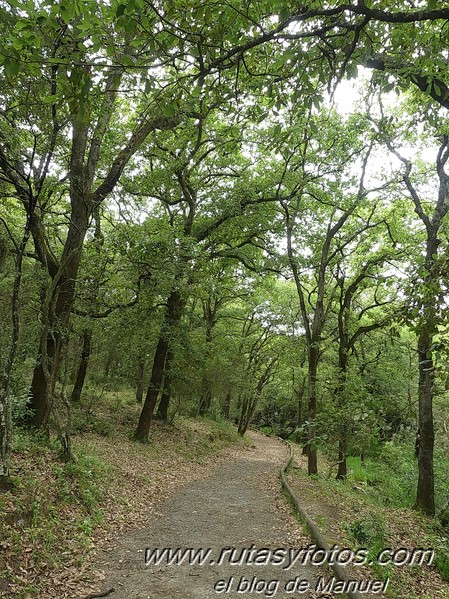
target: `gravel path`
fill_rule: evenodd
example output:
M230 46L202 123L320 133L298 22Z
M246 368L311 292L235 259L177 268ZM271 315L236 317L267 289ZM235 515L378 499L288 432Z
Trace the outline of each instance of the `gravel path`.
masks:
M248 449L233 450L224 460L219 460L207 477L188 484L161 505L160 511L139 529L118 539L116 548L100 555L97 564L105 574L103 587L116 589L108 596L114 599L216 599L222 596L228 599L267 597L286 599L290 597L327 597L313 591L316 579L330 574L318 568L295 565L288 570L283 568L288 562L287 555L283 564L228 563L231 556L238 560L242 549L247 562L251 560L263 562L277 555L280 562L283 553L272 554L261 549L285 549L305 547L311 543L292 516L280 489L278 474L280 467L285 464L288 454L286 447L280 442L257 433L251 433L254 446ZM193 564L170 565L163 563L145 565L145 548L157 549L176 548L210 549L205 565ZM302 588L310 584L310 590L302 593L285 591L285 583L296 578L303 581ZM223 548L235 548L234 552L222 554Z

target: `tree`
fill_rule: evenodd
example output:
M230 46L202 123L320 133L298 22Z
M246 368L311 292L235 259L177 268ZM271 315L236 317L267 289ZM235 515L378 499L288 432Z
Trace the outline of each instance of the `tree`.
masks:
M434 468L434 428L433 407L435 368L433 354L434 348L434 340L440 320L441 282L441 262L439 258L439 252L441 229L445 218L449 211L449 176L446 172L445 168L449 159L449 136L443 135L436 159L436 173L438 180L438 194L433 207L429 211L412 178L413 164L395 149L391 140L386 140L390 151L404 164L403 182L409 192L415 211L425 228L425 257L418 274L419 290L416 300L416 321L415 328L418 335L419 375L419 443L418 464L419 474L415 507L424 513L433 516L435 512Z
M150 177L144 172L141 177L148 182L144 192L147 196L160 202L172 228L176 247L175 253L167 258L176 266L173 285L168 295L164 320L153 361L152 374L135 436L138 441L146 442L152 417L162 385L167 355L170 348L170 337L180 322L195 279L195 274L209 259L224 257L244 260L243 253L247 245L253 247L253 239L261 234L256 219L248 224L248 213L257 211L260 207L273 202L273 197L264 195L264 190L254 186L255 174L249 169L250 161L242 155L240 132L233 120L226 119L216 106L214 110L205 109L204 114L193 123L188 123L174 135L160 142L148 157ZM245 222L243 235L235 222ZM233 116L238 123L240 118L238 114ZM135 183L143 179L137 176Z
M0 389L0 491L8 489L12 486L10 475L10 460L12 448L13 429L12 416L11 383L11 379L15 363L19 341L20 323L19 311L23 261L30 235L30 225L36 205L30 203L27 208L27 214L21 240L18 244L10 234L14 245L15 263L15 274L13 286L11 307L12 327L12 334L7 358L4 368ZM5 259L5 248L2 247L2 259ZM9 229L5 222L1 219L2 224L6 226L8 233L10 233Z
M30 423L40 427L47 423L54 389L66 339L66 332L75 294L75 287L85 238L93 214L112 191L130 159L152 131L176 127L180 119L165 116L160 108L148 119L145 102L137 110L138 118L128 118L128 131L118 136L115 145L111 145L110 133L114 128L120 87L130 83L121 62L130 48L131 36L125 31L111 8L84 3L77 6L90 26L88 32L74 6L62 6L60 15L58 6L27 6L25 13L20 15L16 9L8 9L7 18L3 23L7 28L6 47L12 48L11 54L3 47L2 52L5 69L3 103L10 108L3 114L2 126L4 142L0 148L0 168L11 189L26 210L32 205L36 206L30 225L36 257L47 269L50 280L42 310L44 323L38 358L30 389ZM51 246L51 232L45 218L55 197L68 201L64 209L69 218L65 236L57 248ZM111 58L100 73L92 71L96 53L105 41L109 45ZM110 23L114 30L111 38L104 22ZM24 83L18 89L14 86L19 75ZM69 155L64 151L71 134ZM54 171L65 172L59 180ZM45 74L42 78L41 65Z
M308 361L308 432L307 449L309 474L317 474L317 451L315 437L317 409L317 379L323 331L335 298L335 291L330 284L336 264L345 247L353 243L364 230L371 227L370 218L366 224L359 216L354 221L361 220L360 230L350 228L351 219L362 206L370 192L364 185L367 166L373 143L367 146L362 163L357 192L345 178L345 171L354 153L362 150L360 141L354 134L355 121L346 125L340 123L336 116L318 115L316 122L310 110L302 119L304 129L300 140L295 142L289 138L283 154L284 160L277 189L289 185L292 190L288 200L280 199L287 239L287 250L288 260L297 290L305 333ZM309 220L318 224L317 230L313 230L314 241L306 244L309 249L313 247L311 260L304 260L295 246L295 238L307 239L310 234ZM315 147L319 119L332 121L332 132L324 134L320 144ZM327 144L340 151L329 157L323 154L323 147ZM302 225L301 232L297 230L299 221ZM315 214L315 219L310 218L311 213ZM306 274L301 274L301 266Z
M391 248L379 251L367 260L356 266L350 276L345 275L345 266L338 265L337 269L336 278L339 291L337 307L338 370L338 383L335 391L336 399L336 406L340 417L338 439L338 464L337 479L344 479L347 475L347 451L350 438L351 422L350 407L346 405L348 396L348 375L350 355L354 352L356 343L365 335L371 331L385 327L391 319L391 315L385 313L384 307L394 301L395 294L389 290L394 278L390 277L390 284L387 291L385 284L385 278L382 273L382 267L386 261L391 261L392 252ZM369 218L366 228L361 230L360 234L366 232L369 227L385 224L388 230L388 223L384 220L375 224L371 223ZM356 243L366 250L368 246L376 245L375 238L371 238L371 242L361 244L359 238ZM349 256L353 259L350 268L354 266L354 256Z

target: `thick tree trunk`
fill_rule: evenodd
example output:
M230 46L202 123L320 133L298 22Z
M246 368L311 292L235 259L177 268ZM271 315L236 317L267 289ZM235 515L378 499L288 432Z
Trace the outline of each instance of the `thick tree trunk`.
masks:
M136 403L142 404L143 398L144 387L145 371L145 356L140 356L138 363L137 375L136 396Z
M81 258L84 239L88 228L90 214L87 202L84 197L73 199L70 225L59 268L52 278L43 307L42 319L44 324L40 346L40 353L34 371L29 394L28 415L25 419L27 424L39 428L47 425L54 393L54 389L62 360L62 356L65 345L65 338L71 310L74 302L76 281Z
M166 385L165 379L162 388L162 392L161 396L156 415L156 419L166 422L168 419L168 409L170 404L171 396L170 387Z
M54 361L55 353L55 341L51 338L47 338L41 351L35 366L32 379L27 406L27 412L22 423L37 427L38 428L47 424L50 413L50 396L53 392L49 388L49 382L46 375L43 362L43 354L45 353L47 362L50 369Z
M170 335L175 327L181 319L184 303L178 291L174 290L170 295L167 301L167 305L164 322L162 327L153 362L152 373L145 400L143 405L135 435L135 439L143 443L147 442L154 411L163 380L165 365L169 349Z
M38 428L43 427L47 424L51 409L51 405L54 393L54 388L62 360L62 356L70 310L73 304L75 288L76 268L73 277L55 285L50 300L44 307L44 319L46 323L41 341L41 351L34 370L30 389L28 406L29 414L25 419L28 424Z
M92 330L87 329L83 332L82 343L82 347L80 361L78 367L74 385L72 392L71 399L72 403L78 402L81 398L82 392L84 385L90 358L92 345Z
M449 176L445 170L449 157L449 136L443 135L436 161L436 169L439 180L438 196L432 215L427 213L410 178L412 163L398 154L390 145L390 149L398 156L405 166L403 178L415 206L415 211L425 226L427 235L426 242L426 257L422 274L424 283L420 286L421 306L419 324L418 348L419 366L419 427L420 439L418 457L418 482L415 508L432 517L435 512L433 455L434 447L433 399L434 367L432 356L433 338L437 330L442 274L438 263L439 235L441 225L449 210Z
M438 272L436 268L436 258L439 244L438 233L440 221L434 214L433 227L428 229L424 282L423 291L424 299L422 308L422 317L418 339L418 352L419 386L418 391L419 405L418 422L420 437L418 457L418 481L415 508L425 514L431 516L435 514L434 476L434 467L433 463L434 447L433 399L434 391L434 365L432 355L433 338L437 329L438 291L440 285ZM440 197L446 197L446 190L449 186L449 180L446 176L446 186L440 185Z
M168 341L164 331L159 339L154 358L151 377L146 396L145 401L143 405L135 435L135 439L143 443L147 442L154 411L161 386L163 378L165 362L168 350Z
M419 423L420 437L418 457L418 484L415 508L428 515L433 516L435 512L434 485L434 469L433 465L434 443L433 400L434 366L430 350L432 343L432 336L428 328L424 327L419 336L418 343L419 365Z
M425 514L431 516L435 515L434 468L433 461L434 445L433 399L434 391L434 365L432 355L433 338L436 332L438 302L439 274L435 270L439 241L437 237L439 226L434 223L433 229L428 231L425 266L426 270L423 293L424 294L423 313L418 340L418 352L419 386L418 390L419 406L418 422L420 437L418 457L418 481L415 508ZM444 191L449 185L448 179Z

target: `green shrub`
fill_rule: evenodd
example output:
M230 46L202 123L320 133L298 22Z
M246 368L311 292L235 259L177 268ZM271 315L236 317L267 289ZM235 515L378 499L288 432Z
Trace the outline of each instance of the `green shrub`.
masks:
M384 518L376 512L371 511L364 514L358 519L346 524L344 528L351 539L357 543L360 548L368 549L368 562L373 561L372 567L377 574L382 577L387 576L391 568L380 565L376 563L376 558L381 551L388 545L388 533L386 524Z
M445 537L439 537L436 544L435 549L435 564L443 580L449 581L449 538Z

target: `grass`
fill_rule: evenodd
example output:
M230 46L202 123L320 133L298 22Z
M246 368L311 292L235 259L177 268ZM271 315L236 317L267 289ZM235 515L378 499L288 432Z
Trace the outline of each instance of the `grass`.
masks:
M350 458L348 462L350 475L348 482L362 483L366 484L365 490L366 502L382 510L389 509L411 509L414 502L417 482L416 463L410 444L389 442L385 446L381 454L377 460L369 459L362 463L359 458ZM449 581L449 540L447 536L448 532L439 524L438 519L432 520L422 518L419 523L424 537L429 545L435 548L436 554L435 563L443 580ZM437 512L443 503L441 490L437 497ZM448 460L444 467L449 468ZM381 527L379 522L377 529Z
M15 434L14 460L14 492L0 495L0 536L4 550L6 575L0 583L0 596L15 597L36 596L39 587L37 583L28 583L27 577L36 578L42 568L50 570L64 564L67 556L63 552L56 552L55 547L68 549L75 560L82 558L82 551L92 546L94 527L103 522L104 516L101 505L108 479L109 467L99 459L78 449L76 463L64 463L59 461L52 445L42 438L20 431Z

